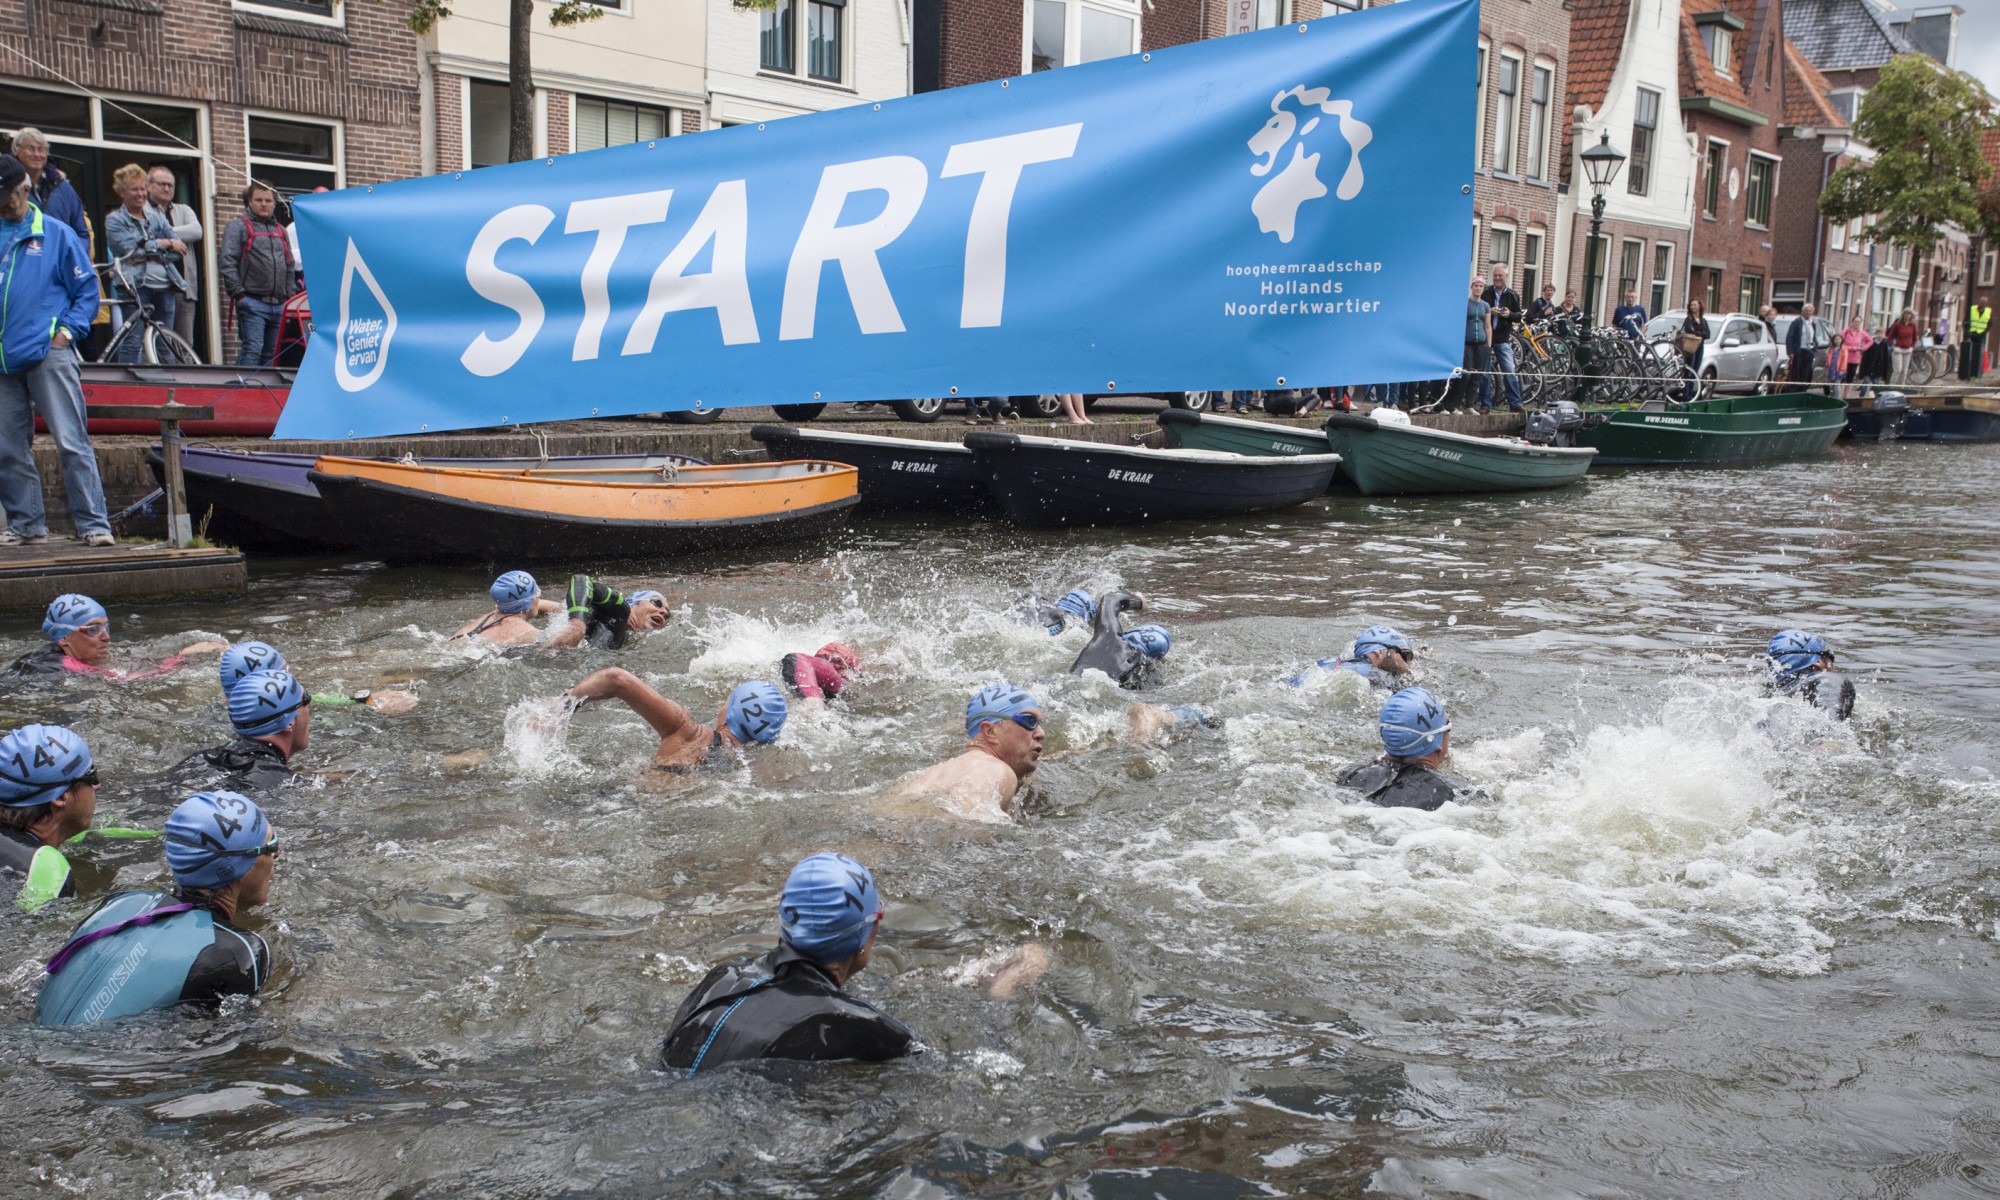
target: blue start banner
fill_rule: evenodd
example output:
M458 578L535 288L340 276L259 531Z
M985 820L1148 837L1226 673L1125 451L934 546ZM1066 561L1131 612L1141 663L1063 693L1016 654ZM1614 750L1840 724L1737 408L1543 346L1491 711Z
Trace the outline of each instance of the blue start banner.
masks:
M1409 0L1391 6L1047 72L757 125L301 198L296 211L317 328L277 432L282 437L345 438L681 409L946 396L1247 389L1441 378L1461 363L1471 201L1478 0Z

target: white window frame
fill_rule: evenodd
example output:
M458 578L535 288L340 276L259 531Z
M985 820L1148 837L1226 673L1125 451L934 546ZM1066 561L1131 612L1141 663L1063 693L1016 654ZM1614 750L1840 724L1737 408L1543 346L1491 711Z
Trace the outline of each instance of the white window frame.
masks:
M1672 242L1656 242L1653 246L1652 276L1647 282L1647 298L1654 303L1649 310L1654 317L1671 307L1671 299L1674 264L1677 246ZM1666 249L1667 257L1664 275L1660 274L1658 255L1661 248ZM1653 294L1654 288L1664 288L1664 294L1658 301L1654 300Z
M1519 230L1515 225L1496 222L1487 230L1487 271L1483 273L1491 280L1491 268L1495 266L1505 267L1511 277L1514 273L1514 261L1518 247ZM1500 234L1506 235L1508 246L1508 255L1505 259L1493 257L1493 241Z
M1483 242L1483 228L1480 220L1476 215L1472 222L1472 237L1468 279L1469 285L1471 278L1481 275L1480 265L1481 249Z
M1844 251L1846 247L1846 240L1847 222L1829 222L1829 249L1833 251Z
M1744 179L1744 223L1746 227L1769 232L1776 218L1781 158L1751 149L1749 153L1749 161L1746 165ZM1769 170L1769 185L1765 199L1766 219L1763 223L1752 221L1750 211L1750 165L1760 161L1767 163Z
M1517 232L1517 236L1521 241L1519 253L1520 264L1517 274L1517 291L1522 297L1524 306L1539 297L1541 285L1546 281L1542 262L1546 240L1546 230L1537 227ZM1531 268L1536 273L1532 286L1526 275ZM1531 259L1527 246L1531 240L1534 244L1534 252Z
M253 0L231 0L231 11L259 14L271 18L345 29L346 4L337 0L331 6L331 15L324 15L276 4L258 3Z
M1525 177L1540 182L1548 181L1553 129L1553 109L1557 101L1556 83L1557 65L1553 60L1537 57L1528 69L1529 111L1528 147L1529 160L1523 172ZM1537 73L1547 71L1549 87L1548 98L1538 106L1534 103L1534 83ZM1540 153L1535 152L1539 141Z
M572 152L578 152L578 115L582 102L589 101L599 104L618 104L631 107L652 109L664 113L663 131L659 136L660 140L672 136L676 124L676 110L669 105L626 100L597 94L570 93L570 143ZM632 143L619 143L619 145L657 140L641 138ZM607 139L608 135L608 119L607 115Z
M1726 207L1730 202L1725 181L1729 166L1729 154L1734 145L1731 141L1710 137L1706 139L1701 158L1702 168L1701 190L1697 211L1702 216L1720 221L1726 218ZM1705 205L1711 174L1715 176L1716 203L1714 209L1708 209ZM1712 150L1717 147L1722 147L1722 171L1712 173Z
M1487 158L1486 144L1487 122L1487 100L1486 89L1490 71L1489 66L1492 55L1490 44L1482 37L1478 43L1476 93L1478 98L1475 117L1475 170L1483 169Z
M1225 36L1277 27L1289 23L1291 5L1289 0L1276 0L1274 20L1269 24L1263 24L1261 10L1263 6L1260 0L1228 0L1225 15Z
M622 0L622 7L608 7L599 0L585 0L606 15L630 18L634 16L631 10L640 0ZM555 0L536 0L537 5L544 3L554 4ZM546 24L538 23L535 28L540 29L546 28ZM341 0L341 7L345 7L346 0ZM233 3L241 3L243 0L232 0Z
M1634 107L1632 121L1633 132L1628 141L1627 149L1631 150L1636 146L1638 129L1646 129L1649 135L1647 148L1642 170L1636 174L1627 168L1627 191L1629 195L1650 196L1657 178L1661 147L1661 131L1660 104L1666 93L1666 89L1641 82L1633 89ZM1652 124L1644 126L1640 124L1640 93L1651 95L1654 100ZM1633 182L1636 177L1643 185L1635 188Z
M1518 177L1518 162L1520 135L1520 104L1524 73L1524 60L1520 55L1503 52L1499 58L1514 65L1514 91L1511 97L1499 92L1495 76L1495 135L1491 162L1494 173ZM1502 147L1500 134L1503 127L1506 132L1506 166L1502 168L1500 151Z
M1988 287L1995 285L1996 268L2000 266L2000 251L1990 246L1982 248L1981 261L1979 271L1979 286Z
M1725 24L1717 23L1702 26L1704 44L1716 73L1726 79L1734 80L1733 65L1733 51L1734 31ZM1721 53L1715 53L1719 45Z
M1131 47L1126 54L1139 53L1143 44L1143 14L1141 0L1058 0L1065 5L1063 67L1081 65L1082 13L1086 7L1131 20L1132 32ZM1033 73L1033 33L1035 0L1023 0L1021 59L1021 74Z
M807 6L813 0L791 0L795 8L792 37L792 58L795 68L790 71L764 66L761 61L761 19L770 13L759 13L759 42L755 72L764 78L799 82L815 87L857 91L854 84L855 26L857 22L856 0L849 0L843 11L840 56L840 79L830 80L810 75L808 63L810 39L807 16ZM1032 21L1032 0L1028 0L1028 19Z
M332 191L346 188L344 125L339 119L302 116L294 112L263 109L244 109L241 116L246 162L253 176L257 175L256 167L265 166L313 171L331 174L334 180ZM331 147L333 162L330 167L288 159L260 158L250 154L250 121L253 117L279 121L291 124L319 126L332 129Z

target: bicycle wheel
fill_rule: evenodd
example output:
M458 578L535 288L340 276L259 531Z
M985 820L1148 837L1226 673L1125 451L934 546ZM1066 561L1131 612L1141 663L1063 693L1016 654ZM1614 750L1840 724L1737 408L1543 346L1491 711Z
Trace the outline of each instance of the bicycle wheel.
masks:
M199 359L193 349L172 330L147 323L141 361L162 365L199 365Z
M1919 348L1912 352L1908 370L1908 382L1912 385L1921 386L1929 383L1939 375L1933 349L1927 348Z
M110 338L97 361L106 364L115 363L127 344L139 338L143 332L143 326L138 321L128 321Z

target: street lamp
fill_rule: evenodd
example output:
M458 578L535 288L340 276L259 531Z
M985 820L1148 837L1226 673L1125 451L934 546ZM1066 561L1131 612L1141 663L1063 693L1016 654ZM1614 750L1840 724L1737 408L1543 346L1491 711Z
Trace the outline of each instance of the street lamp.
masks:
M1596 327L1596 298L1601 270L1599 237L1606 204L1605 191L1614 181L1627 156L1610 147L1607 132L1602 134L1600 143L1583 151L1580 156L1593 193L1590 239L1587 249L1586 284L1586 327Z

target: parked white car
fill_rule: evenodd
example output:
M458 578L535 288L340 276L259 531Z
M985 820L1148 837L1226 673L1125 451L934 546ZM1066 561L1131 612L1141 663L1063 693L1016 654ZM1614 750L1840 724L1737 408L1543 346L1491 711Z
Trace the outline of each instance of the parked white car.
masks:
M1704 319L1708 332L1699 366L1702 398L1721 391L1769 394L1784 378L1787 367L1783 344L1775 340L1761 319L1750 313L1707 314ZM1679 358L1674 342L1687 315L1684 309L1659 314L1646 327L1645 336L1656 352Z

